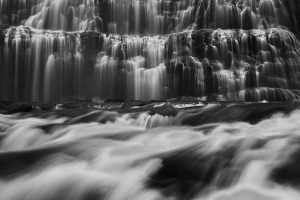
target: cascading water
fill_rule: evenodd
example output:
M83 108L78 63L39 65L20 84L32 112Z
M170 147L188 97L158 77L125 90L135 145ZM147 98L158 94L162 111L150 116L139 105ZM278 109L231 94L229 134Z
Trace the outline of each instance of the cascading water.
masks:
M96 14L96 1L92 0L81 0L77 1L61 0L27 0L23 1L13 0L14 1L1 0L0 4L2 19L0 22L9 24L14 25L23 25L39 29L61 30L68 31L88 30L93 31L101 31L101 19Z
M300 0L0 0L0 200L212 200L300 200L300 137L299 133L300 113Z
M276 0L131 0L78 0L0 0L1 19L0 58L1 98L10 100L59 101L82 98L90 98L140 100L161 100L181 96L194 96L209 99L216 99L251 101L267 100L272 101L287 101L299 98L300 65L299 22L299 15L296 8L300 8L298 1Z
M95 68L94 77L94 94L104 98L126 97L127 99L140 100L145 100L154 99L159 100L164 98L164 94L165 69L163 54L165 37L149 37L125 36L125 37L117 35L118 36L110 36L104 39L103 51L98 53ZM108 85L111 89L107 89Z

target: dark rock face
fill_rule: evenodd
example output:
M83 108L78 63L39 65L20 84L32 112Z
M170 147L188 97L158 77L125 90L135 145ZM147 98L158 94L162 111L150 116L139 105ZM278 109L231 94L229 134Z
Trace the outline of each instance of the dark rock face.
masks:
M289 0L285 0L283 1L288 10L288 14L290 25L290 27L289 27L292 31L293 32L297 34L299 38L300 30L300 15L299 11L300 7L299 1L295 0L287 1Z
M272 116L275 113L279 112L287 114L291 113L295 109L299 108L299 105L294 103L290 104L278 104L247 104L246 105L242 104L238 105L230 104L225 104L213 107L202 112L187 113L183 118L182 123L186 125L192 125L192 126L205 124L208 123L230 122L240 121L249 122L247 123L256 124L262 120Z
M272 170L270 177L272 180L280 184L286 185L298 188L300 187L300 169L299 171L300 163L300 149L298 148L286 161L279 166ZM297 138L289 145L294 146L299 146L299 144L300 138Z
M235 156L235 149L228 148L219 152L211 153L201 153L201 146L192 148L176 152L173 154L162 156L162 167L150 177L148 183L148 187L158 189L166 196L173 196L178 198L176 199L191 199L196 195L202 192L209 192L207 190L212 184L217 188L224 188L232 184L231 182L238 173L232 169L232 161ZM221 174L224 176L219 176Z
M286 162L277 167L271 172L270 177L272 180L280 184L287 185L298 188L300 187L300 149L298 148L289 158ZM291 144L292 145L299 145L299 138L296 138L298 139Z

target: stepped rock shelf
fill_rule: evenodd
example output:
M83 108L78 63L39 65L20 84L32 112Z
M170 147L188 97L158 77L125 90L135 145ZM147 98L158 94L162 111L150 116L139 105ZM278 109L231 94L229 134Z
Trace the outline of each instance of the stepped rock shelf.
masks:
M210 99L237 101L290 101L299 99L300 81L300 45L299 40L300 2L296 0L77 0L0 0L0 98L15 101L62 101L79 98L121 99L134 100L162 100L180 96L192 96Z

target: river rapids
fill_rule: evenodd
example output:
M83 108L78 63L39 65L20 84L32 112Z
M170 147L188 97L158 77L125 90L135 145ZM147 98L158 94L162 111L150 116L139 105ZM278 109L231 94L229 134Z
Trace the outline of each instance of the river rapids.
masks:
M123 108L119 106L93 106L88 109L80 107L75 113L74 109L67 109L62 105L57 105L50 111L45 111L38 108L34 111L0 116L0 200L100 200L104 199L117 200L178 200L182 199L209 200L299 200L300 170L300 134L299 130L300 112L298 104L267 104L263 103L249 104L183 104L158 103L149 105Z

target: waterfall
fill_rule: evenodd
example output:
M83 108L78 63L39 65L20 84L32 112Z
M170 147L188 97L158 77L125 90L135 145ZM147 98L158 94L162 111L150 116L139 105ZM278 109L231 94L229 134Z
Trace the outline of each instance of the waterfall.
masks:
M0 200L300 200L300 171L300 67L300 0L0 0Z
M161 34L173 32L182 30L187 26L193 23L192 18L191 10L193 9L192 6L193 1L191 0L178 1L164 0L133 0L129 1L123 0L112 0L108 2L106 9L111 10L108 19L108 32L113 33L127 33L142 34L140 33L149 34Z
M95 98L107 99L144 100L162 100L182 96L192 96L204 99L244 101L289 101L299 99L300 73L299 12L300 6L298 0L143 0L21 0L0 0L0 62L0 98L17 101L60 101Z
M145 100L149 99L158 100L164 99L164 90L165 68L163 55L164 45L164 38L152 37L122 36L116 35L105 38L103 51L98 54L96 64L96 69L94 73L95 79L93 87L96 94L102 97L109 98L115 98L118 92L121 99L124 95L127 99L138 100ZM119 93L123 91L125 93Z

